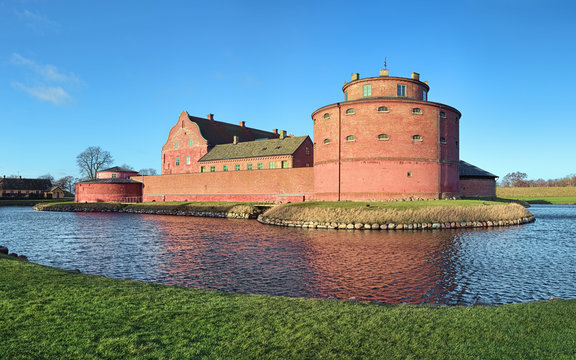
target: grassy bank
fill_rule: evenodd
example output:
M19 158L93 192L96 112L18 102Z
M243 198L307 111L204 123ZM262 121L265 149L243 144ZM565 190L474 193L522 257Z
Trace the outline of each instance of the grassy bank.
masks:
M158 202L136 203L86 203L65 202L61 203L52 203L40 204L34 209L45 211L68 211L101 212L105 211L118 212L147 213L170 214L189 214L189 215L202 213L217 214L233 214L244 215L248 217L254 217L262 212L262 204L254 203L222 202Z
M26 199L24 200L0 200L0 206L33 206L39 203L48 203L65 202L69 202L72 200L70 199L29 199L31 200Z
M576 204L576 187L497 187L497 196L500 198L520 200L533 204Z
M391 223L411 224L415 223L458 222L512 220L533 216L523 206L513 203L494 202L474 200L431 200L429 201L385 202L311 202L287 204L275 207L265 212L263 216L276 219L284 220L320 222L380 224Z
M2 310L0 358L7 359L103 358L110 359L136 358L141 359L227 358L262 359L292 358L369 359L572 359L576 345L576 300L562 300L492 307L459 307L367 304L350 302L231 294L112 279L73 273L16 260L0 255L0 306Z

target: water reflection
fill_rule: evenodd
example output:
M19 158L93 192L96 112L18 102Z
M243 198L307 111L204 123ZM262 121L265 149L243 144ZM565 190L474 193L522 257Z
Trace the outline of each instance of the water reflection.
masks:
M537 223L516 227L488 230L400 231L344 231L300 229L265 226L253 221L127 214L100 214L35 212L28 208L0 208L0 244L27 255L34 262L95 274L178 285L235 292L286 296L356 298L362 301L456 304L490 303L497 304L546 299L551 296L576 298L576 287L573 282L576 272L575 251L576 207L541 206L531 209L538 219Z

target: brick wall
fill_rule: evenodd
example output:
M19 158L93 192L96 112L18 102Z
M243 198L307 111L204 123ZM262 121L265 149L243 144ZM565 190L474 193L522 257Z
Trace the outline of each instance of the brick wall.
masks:
M75 202L133 202L140 201L142 194L142 183L76 183L75 188ZM139 180L142 177L138 177Z
M311 199L313 191L313 168L294 168L286 169L218 172L210 173L176 174L136 177L132 179L144 182L143 193L144 201L242 201L293 202Z
M496 197L496 183L495 179L487 178L461 178L460 181L460 192L463 197Z

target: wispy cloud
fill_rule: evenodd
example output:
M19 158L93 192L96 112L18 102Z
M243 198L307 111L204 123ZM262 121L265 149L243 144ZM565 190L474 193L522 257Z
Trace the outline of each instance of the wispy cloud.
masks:
M40 85L38 86L27 86L19 82L13 82L12 85L17 88L42 101L47 101L52 103L56 105L61 105L72 102L72 98L61 86L52 87Z
M73 98L62 86L71 86L80 83L80 79L72 73L65 73L61 71L54 65L40 63L25 57L17 53L13 53L11 57L11 63L15 65L20 66L28 70L32 75L32 79L25 83L18 81L13 82L12 85L15 88L25 92L38 100L50 102L56 105L62 105L73 102Z
M58 23L39 13L35 12L26 9L22 11L16 11L16 14L21 21L27 26L32 29L41 32L45 30L57 30L61 27Z
M79 80L73 73L65 74L59 71L54 65L46 64L40 64L30 59L24 57L17 53L13 53L11 59L13 64L25 66L39 75L46 81L53 82L59 82L63 83L70 82L78 82Z

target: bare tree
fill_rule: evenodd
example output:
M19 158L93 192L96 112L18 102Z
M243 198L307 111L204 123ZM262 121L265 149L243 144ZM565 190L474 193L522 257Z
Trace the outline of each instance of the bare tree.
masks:
M51 180L49 181L53 184L55 180L53 176L52 175L48 173L48 174L43 175L38 177L40 179L46 179Z
M80 173L84 175L88 179L96 179L96 173L106 167L111 165L113 163L113 159L110 153L102 149L98 146L91 146L77 156L77 164L80 169Z
M139 174L140 175L156 175L157 173L157 171L153 168L148 168L144 169L140 169Z
M76 179L72 176L66 176L57 180L56 180L54 184L62 189L71 193L75 193L75 185Z
M131 166L127 164L123 164L121 167L126 169L133 170L134 170L134 167Z

